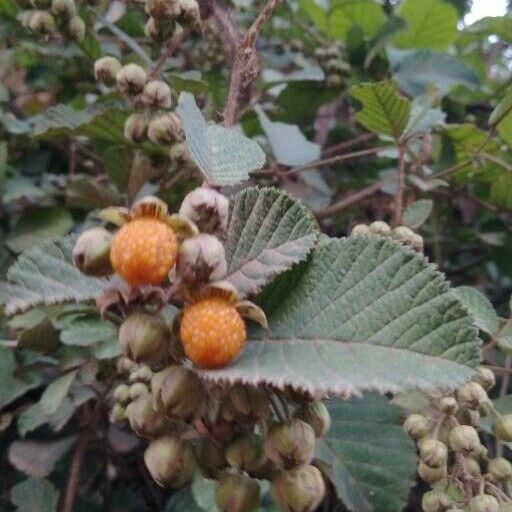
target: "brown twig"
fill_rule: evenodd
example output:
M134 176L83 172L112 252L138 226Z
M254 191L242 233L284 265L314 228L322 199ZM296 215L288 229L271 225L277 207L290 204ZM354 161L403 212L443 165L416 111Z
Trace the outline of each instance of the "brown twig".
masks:
M404 199L405 177L405 147L399 143L398 147L399 155L398 167L397 182L397 186L395 196L395 203L394 222L395 226L399 226L402 222L403 207Z
M328 147L323 150L322 156L326 157L334 153L338 153L340 151L361 143L366 142L376 137L376 135L372 133L364 133L351 139L343 141L337 144Z

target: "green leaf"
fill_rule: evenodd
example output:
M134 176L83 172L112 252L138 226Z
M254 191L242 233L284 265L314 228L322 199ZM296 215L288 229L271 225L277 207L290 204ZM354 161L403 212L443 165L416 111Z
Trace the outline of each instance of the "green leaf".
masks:
M306 13L316 26L321 32L327 33L327 29L328 25L327 18L328 14L326 10L321 7L315 0L299 0L299 4L301 9Z
M57 332L53 325L52 321L45 317L42 321L28 329L23 330L18 337L18 347L25 348L38 352L47 353L53 352L58 346L59 337Z
M324 239L306 262L277 278L261 295L260 305L268 316L269 330L255 329L250 332L250 340L240 358L227 368L200 372L206 379L231 382L241 381L256 385L264 382L282 388L288 385L313 392L347 394L370 390L382 392L397 392L419 387L426 390L454 387L470 378L480 358L480 342L471 317L450 289L445 277L422 257L392 241L371 236L352 236L346 239Z
M21 9L15 0L0 0L0 14L13 18L16 18Z
M228 270L226 279L230 281L242 296L256 293L276 276L306 258L316 243L318 233L314 218L305 207L285 193L273 188L256 189L248 188L231 198L230 215L225 246Z
M59 499L59 493L55 486L50 481L42 479L30 478L15 485L11 490L11 501L17 508L17 512L56 512Z
M356 99L362 103L363 108L356 115L356 119L364 126L368 129L376 133L384 135L393 136L396 140L401 136L407 125L411 108L409 100L399 94L394 83L389 81L375 83L364 83L351 87L349 92Z
M427 220L431 213L434 205L432 200L427 199L423 199L415 202L408 206L404 212L403 217L403 224L413 229L417 229L419 227Z
M65 237L27 251L21 254L14 265L9 270L7 276L7 282L0 283L0 302L6 305L5 312L9 315L27 310L32 307L42 304L47 305L66 302L81 302L93 300L100 295L102 291L110 285L111 280L94 278L84 275L73 265L71 256L74 243L74 237Z
M402 18L395 16L390 16L380 28L375 38L373 45L368 52L365 59L364 66L365 69L369 68L375 57L379 52L385 48L385 47L396 34L402 32L406 27L406 22Z
M102 52L100 44L95 34L90 30L88 30L83 40L77 43L78 46L87 58L88 57L92 62L96 60L102 56Z
M58 461L65 455L66 455L77 440L77 436L69 436L58 441L44 442L37 441L19 440L12 443L9 448L9 462L17 469L30 476L37 478L43 478L49 476L53 471Z
M192 94L185 92L180 95L178 109L186 138L186 144L192 159L210 183L215 185L228 186L234 185L249 178L249 173L262 167L265 162L265 155L257 143L246 137L238 131L217 125L208 125L197 105Z
M488 298L482 293L473 287L467 286L462 286L454 289L454 292L458 298L474 318L474 321L478 328L491 335L496 333L499 328L499 318Z
M325 438L317 443L317 455L330 466L329 475L343 504L351 511L362 512L395 512L403 509L406 503L410 488L414 485L416 469L416 452L414 444L407 438L401 425L402 414L399 408L390 404L386 398L373 394L368 394L362 399L358 398L345 401L337 400L331 403L329 407L332 422L330 430Z
M73 370L55 379L46 389L41 397L40 403L43 411L46 415L54 414L60 406L67 395L77 375L77 370Z
M103 162L108 175L119 191L124 192L126 191L130 178L130 170L133 157L133 151L124 144L120 144L118 145L110 146L103 154Z
M445 50L455 39L457 35L457 25L458 15L456 9L448 3L441 0L406 0L399 5L398 14L405 19L408 27L406 31L396 35L394 41L397 46L407 48L429 48L437 50Z
M386 17L380 4L372 0L335 0L332 5L331 11L328 17L328 34L334 38L345 39L350 29L355 25L359 27L365 36L373 37L378 33L379 29L386 21Z
M435 87L438 92L443 95L450 91L455 85L462 85L470 89L476 89L480 82L478 76L472 68L462 60L455 56L428 50L421 50L409 52L387 51L390 58L393 75L400 88L412 96L424 94L429 86Z
M261 125L267 137L277 162L284 165L294 166L304 165L313 161L320 157L320 146L312 142L308 141L300 130L298 126L279 122L272 122L258 104L254 107Z
M123 201L122 197L110 184L98 181L89 176L76 176L71 179L66 190L66 205L70 208L74 208L88 210L97 208L99 209L111 206L121 205Z
M411 110L409 120L405 132L408 136L415 133L428 133L435 127L445 122L446 114L439 108L433 108L433 103L438 99L436 94L433 98L426 95L421 95L414 98L411 104Z
M67 210L56 207L40 208L31 210L27 210L21 217L9 235L6 241L7 246L14 252L19 253L48 241L67 234L71 229L73 225L73 220L70 214Z
M494 109L489 117L489 125L495 127L499 125L512 111L512 88L507 91L507 93L505 96L498 104Z
M62 343L66 345L79 346L88 346L100 343L104 343L112 341L117 341L117 329L109 322L103 319L98 315L81 315L70 318L64 321L61 331L60 338Z

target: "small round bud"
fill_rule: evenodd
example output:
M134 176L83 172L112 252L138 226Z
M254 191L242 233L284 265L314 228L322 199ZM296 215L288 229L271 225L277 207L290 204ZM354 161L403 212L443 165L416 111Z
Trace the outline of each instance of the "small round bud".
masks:
M130 388L128 385L124 384L120 384L114 389L113 396L115 401L123 405L125 405L129 402L130 398Z
M321 473L316 467L310 465L306 465L295 469L283 471L271 482L271 493L273 498L283 512L314 512L318 507L324 498L326 489L324 480Z
M481 445L477 431L471 426L461 425L453 427L450 433L449 441L451 449L456 452L460 452L466 454L474 453L478 451Z
M423 512L438 512L442 510L442 506L440 493L434 489L423 494L422 501L422 508Z
M424 246L424 240L422 236L416 233L415 232L408 242L408 245L410 245L412 249L418 252L423 252Z
M129 96L134 96L141 93L147 81L147 73L141 66L131 63L122 67L117 74L116 79L119 89L125 94Z
M167 114L160 115L152 119L148 124L147 135L150 140L156 144L163 145L173 142L180 137L181 123L177 115L173 113L165 113Z
M217 506L221 512L251 512L259 507L260 499L260 492L259 485L257 481L244 475L238 474L226 473L218 480L215 491L215 499Z
M466 407L470 409L477 410L485 403L489 400L486 392L482 386L476 382L469 382L460 387L457 391L457 399L459 403L462 407Z
M295 417L301 419L310 425L315 432L315 436L318 438L325 436L329 429L331 424L331 420L330 415L324 403L320 401L316 401L302 406L295 412Z
M478 477L481 475L481 468L479 463L475 458L471 457L465 457L463 462L466 472L473 476Z
M264 418L268 415L269 407L269 401L267 393L263 390L255 387L237 384L229 392L227 399L231 415L239 422L246 423L254 423Z
M404 243L410 240L414 236L414 232L409 228L405 226L396 226L392 231L392 237L396 240Z
M481 494L472 498L469 503L469 512L499 512L500 508L498 502L494 497L490 495Z
M124 137L127 139L136 143L144 142L146 140L148 127L146 119L143 114L134 113L129 116L125 121L124 128Z
M227 264L224 247L217 237L203 233L187 239L180 246L177 263L177 270L178 274L184 281L190 285L204 284L213 281L217 281L221 279L226 275L227 269Z
M458 408L458 404L455 398L450 396L448 396L440 399L439 404L439 410L443 413L451 416L457 413Z
M448 456L448 451L446 446L442 442L435 439L426 439L420 444L420 448L419 452L420 458L424 463L430 467L437 468L446 464Z
M143 361L154 362L162 361L167 355L170 333L162 317L155 314L150 314L141 312L137 312L130 315L122 324L119 331L119 339L122 350L125 356L134 361L139 362Z
M126 414L130 423L131 428L140 436L150 438L162 434L168 427L168 423L165 417L154 409L151 395L147 393L140 396L134 401L130 403L126 409Z
M339 87L343 84L343 80L341 76L338 74L333 73L328 75L326 79L326 83L327 87L331 88L335 88Z
M116 423L124 421L126 418L126 410L124 406L120 403L118 402L113 405L110 415L110 420L112 423Z
M154 374L153 373L149 366L142 364L144 365L140 365L138 369L133 373L134 377L134 379L140 381L148 383L152 380Z
M70 18L76 15L76 6L74 0L52 0L51 5L51 11L54 16L59 17L65 17Z
M473 376L472 380L478 383L487 391L493 388L496 382L495 376L493 371L487 368L479 367L476 374Z
M42 11L33 11L30 17L27 17L28 23L28 27L30 30L39 34L50 34L56 32L56 23L54 18L49 12L40 10Z
M430 425L428 420L425 416L418 414L411 414L405 421L403 426L407 436L414 440L420 439L428 434L430 430Z
M86 24L80 16L74 15L69 21L67 25L67 32L69 36L73 41L80 42L85 38L86 32Z
M503 482L508 481L512 479L512 464L506 459L502 457L498 457L490 460L489 462L488 471L493 480L499 482Z
M198 22L200 19L200 13L199 6L196 0L180 0L180 5L182 12L182 17L186 23L188 21L194 23Z
M226 468L227 464L224 449L221 444L216 442L206 436L201 441L197 449L197 459L200 471L206 478L215 479L217 478L222 470Z
M92 228L85 231L80 235L75 243L72 256L74 265L84 274L99 277L112 274L113 270L110 260L110 253L112 241L112 234L104 228Z
M94 75L97 80L102 82L109 86L113 86L116 82L116 77L119 72L121 68L121 64L117 58L110 56L105 56L95 61L94 66ZM57 0L60 1L66 1L64 0Z
M268 458L281 468L290 469L305 464L309 464L313 458L315 446L315 433L312 427L305 422L299 419L293 419L288 421L274 425L270 430L267 436L265 444L265 450Z
M146 105L161 108L170 108L172 103L172 93L170 87L164 82L160 80L151 80L144 86L141 98Z
M420 461L418 465L418 474L421 479L430 484L433 484L447 477L447 468L446 464L439 467L431 467L424 463L425 462Z
M196 467L195 457L191 446L186 442L174 436L163 436L151 442L144 454L144 459L146 466L152 477L162 487L180 488L187 484L192 480Z
M126 373L131 372L131 371L136 369L137 365L136 363L125 357L122 356L118 358L117 363L117 371L120 373Z
M376 222L372 222L369 226L369 230L372 234L384 236L389 236L391 233L391 229L389 225L385 222L381 221L374 221Z
M512 502L501 502L500 505L499 511L502 512L512 512Z
M181 12L181 8L178 0L146 0L145 7L145 12L153 18L158 20L162 20L165 18L169 19L173 19L177 17Z
M129 389L129 397L131 400L135 400L141 396L149 393L149 390L146 384L139 382L132 384Z
M506 414L508 415L499 416L495 421L493 427L493 433L499 440L507 442L512 442L512 414Z
M155 40L159 39L162 34L161 26L153 17L149 17L145 25L144 30L145 35L149 38Z
M336 58L330 59L325 63L325 69L328 73L347 74L350 72L350 68L349 64L342 59Z
M341 56L341 48L336 44L335 44L328 46L325 50L325 56L328 58L337 58Z
M205 391L202 382L196 374L190 370L180 365L173 365L154 375L151 382L151 386L154 399L155 408L170 417L186 420L190 419L197 411L204 399L205 395Z
M365 235L370 233L370 230L368 225L364 224L358 224L353 227L351 231L351 235Z
M233 442L229 446L226 450L225 456L230 466L250 473L257 471L263 467L267 460L265 453L263 440L259 435L253 434L247 434L239 437Z
M175 143L170 149L169 156L171 160L178 162L183 162L187 161L189 157L187 149L185 143L179 142L181 143Z
M229 201L225 196L214 190L206 187L199 187L189 193L184 199L179 210L179 214L195 223L201 232L210 234L223 233L227 227L229 208Z

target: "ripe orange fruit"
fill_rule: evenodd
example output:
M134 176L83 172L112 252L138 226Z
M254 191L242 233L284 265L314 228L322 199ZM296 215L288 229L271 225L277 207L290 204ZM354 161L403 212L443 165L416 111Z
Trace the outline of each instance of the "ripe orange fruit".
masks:
M246 330L244 321L234 306L224 299L215 297L201 300L185 308L181 322L180 330L181 340L186 354L197 367L204 368L213 368L225 365L238 355L246 340Z
M176 261L178 250L178 240L172 229L162 221L152 218L140 218L131 221L122 226L114 236L110 256L112 267L121 277L131 285L158 284L165 280Z

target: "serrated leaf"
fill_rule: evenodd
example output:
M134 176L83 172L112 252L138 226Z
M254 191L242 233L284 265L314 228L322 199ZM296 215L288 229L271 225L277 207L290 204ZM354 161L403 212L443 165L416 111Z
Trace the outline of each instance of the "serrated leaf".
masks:
M11 503L17 507L16 512L56 512L59 499L59 492L56 488L50 481L43 479L30 478L15 485L11 490Z
M300 130L298 126L280 122L272 122L258 104L254 106L260 123L267 137L275 157L278 163L289 166L297 166L304 165L313 161L320 157L320 146L312 142L308 141Z
M333 2L327 23L328 27L327 34L335 38L345 39L350 29L355 25L359 27L365 36L373 37L378 33L379 29L386 21L386 17L380 4L372 0L338 0Z
M462 286L454 289L454 292L458 298L474 318L475 324L482 330L488 334L494 334L498 331L499 325L499 318L488 298L482 293L473 287L467 286Z
M363 83L350 88L350 94L356 99L362 103L362 109L356 114L356 118L363 126L376 133L384 135L393 136L396 140L400 137L406 128L409 117L411 106L409 100L399 94L394 83L389 81L374 83Z
M402 52L388 50L388 57L390 58L393 77L397 82L400 88L412 96L424 94L429 86L435 87L439 94L444 95L457 85L462 85L470 89L476 89L479 85L480 81L477 74L466 62L455 56L430 50L406 51Z
M60 336L61 342L66 345L79 346L87 346L99 343L104 343L108 341L117 340L117 329L109 322L97 316L88 315L86 316L79 316L71 319L63 323Z
M187 147L193 161L211 184L222 186L234 185L249 178L249 173L262 167L265 162L265 155L258 144L236 130L227 128L217 125L208 125L197 105L192 94L185 92L180 95L177 110L180 116L185 134Z
M95 34L91 30L87 30L85 37L81 41L77 43L78 46L87 58L88 57L92 62L96 60L102 56L102 52L100 44Z
M419 227L427 220L431 213L434 205L433 201L428 199L422 199L415 202L408 206L404 212L403 217L403 224L413 229L417 229Z
M407 30L395 36L394 41L397 46L407 48L429 48L439 50L445 50L455 39L457 35L457 27L458 15L456 9L448 3L441 0L406 0L399 5L398 14L406 20L407 26Z
M56 207L40 208L32 210L27 210L21 217L10 233L6 241L7 246L13 251L17 253L24 251L33 247L67 234L71 229L73 225L73 220L70 214L67 210Z
M287 194L271 188L258 189L249 188L236 195L231 199L229 220L225 245L228 268L226 279L233 284L241 296L246 296L257 292L277 275L288 269L293 265L304 260L316 242L318 233L314 219L307 209Z
M382 392L398 392L415 388L429 390L454 387L470 378L480 358L480 343L471 317L450 289L444 277L422 257L388 239L360 236L344 239L324 239L306 262L277 278L263 293L259 304L268 316L269 331L255 329L250 332L250 340L240 358L228 367L200 372L207 379L232 382L241 381L256 385L266 382L281 388L288 386L322 393L349 394L370 390Z
M404 508L410 488L414 485L416 469L416 452L414 444L407 438L401 425L402 414L399 408L390 404L386 398L373 394L369 394L360 399L353 399L346 401L337 400L329 404L331 419L331 427L326 437L317 443L317 456L330 466L329 475L341 500L348 510L356 512L396 512Z
M0 302L6 305L5 310L7 315L25 311L34 306L41 304L47 305L66 302L82 302L95 299L110 283L110 279L101 279L85 276L73 265L71 256L74 243L74 237L65 237L29 250L20 255L15 264L11 266L7 274L7 282L0 283Z
M45 415L49 416L54 414L68 394L69 390L75 379L77 374L77 370L73 370L55 379L45 390L40 400L41 407Z
M9 448L9 462L17 469L30 476L37 478L42 478L46 477L52 473L57 463L71 448L76 442L77 436L70 436L58 441L44 442L37 441L19 440L13 442Z
M427 95L422 95L414 98L411 104L411 110L409 120L405 132L408 135L423 132L430 132L435 127L445 122L446 114L439 108L432 108L432 102L437 98L431 98Z

